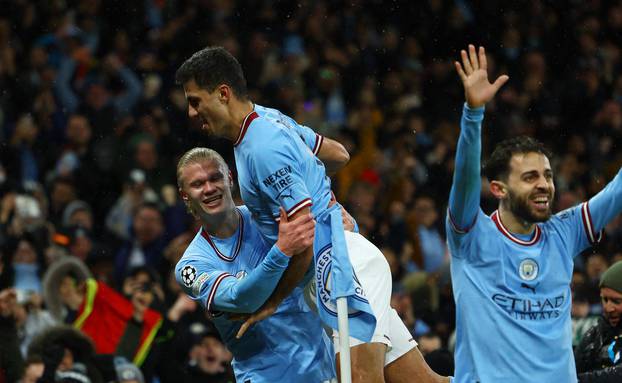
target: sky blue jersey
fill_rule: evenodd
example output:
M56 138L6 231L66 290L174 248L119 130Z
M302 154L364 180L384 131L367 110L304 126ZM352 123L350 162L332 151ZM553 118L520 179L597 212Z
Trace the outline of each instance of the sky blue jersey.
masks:
M233 365L237 382L269 382L284 381L317 383L335 377L332 346L317 317L306 305L300 288L295 289L281 304L274 315L255 324L238 340L235 336L242 323L228 320L228 313L255 311L268 299L290 260L275 246L270 248L251 219L248 209L242 205L238 208L240 224L235 234L227 239L212 237L201 228L176 266L176 279L186 293L208 310L223 340L234 356Z
M234 144L234 151L241 197L252 213L263 235L272 243L276 242L278 230L277 220L279 216L279 206L283 206L289 216L308 206L316 217L325 210L331 198L330 179L326 175L324 164L314 155L319 151L322 139L310 129L298 124L292 119L277 110L255 105L255 110L244 120L239 136Z
M317 221L314 245L314 268L317 287L316 295L320 317L326 325L337 329L337 315L335 309L335 300L339 297L346 297L350 314L350 335L365 342L370 340L375 328L376 320L350 263L343 232L339 207L327 208L331 199L330 179L326 174L325 166L316 156L321 146L321 139L309 128L298 124L292 119L277 110L255 105L253 111L244 119L238 137L234 143L234 152L241 196L268 243L276 242L278 230L279 207L283 207L290 217L308 206ZM309 271L303 283L313 276Z
M537 224L534 232L529 235L512 234L503 224L498 210L488 217L479 209L480 189L481 124L485 108L471 109L465 105L461 122L461 131L456 154L456 165L446 221L448 243L451 254L451 271L456 310L457 334L455 356L455 382L577 382L572 346L570 309L571 305L570 283L573 269L573 258L599 239L599 233L606 223L622 210L622 177L620 173L599 193L587 202L553 215L548 221Z

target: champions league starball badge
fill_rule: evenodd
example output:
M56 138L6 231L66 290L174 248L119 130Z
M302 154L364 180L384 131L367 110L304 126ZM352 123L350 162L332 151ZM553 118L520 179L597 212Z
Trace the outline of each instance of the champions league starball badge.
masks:
M538 275L539 267L536 261L530 258L529 258L522 261L519 266L519 274L520 278L526 281L531 281L535 279Z
M197 271L196 270L193 266L187 265L182 269L181 273L181 277L183 282L186 287L191 287L196 278Z

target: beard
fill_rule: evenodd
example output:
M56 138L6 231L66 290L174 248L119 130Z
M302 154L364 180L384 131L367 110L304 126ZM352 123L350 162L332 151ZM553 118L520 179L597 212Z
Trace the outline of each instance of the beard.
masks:
M532 223L543 222L547 221L552 216L552 197L549 192L549 208L544 212L537 212L529 205L529 195L519 196L511 190L508 190L509 195L508 196L510 210L514 216L526 222Z

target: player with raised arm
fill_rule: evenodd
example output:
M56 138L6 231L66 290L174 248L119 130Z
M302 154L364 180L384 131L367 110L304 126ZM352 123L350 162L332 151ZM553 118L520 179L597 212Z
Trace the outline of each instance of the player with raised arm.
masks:
M300 216L289 223L286 214L282 213L277 242L271 248L263 239L245 206L235 206L231 193L233 180L225 162L219 154L207 148L194 148L183 155L178 163L177 172L179 191L190 212L201 222L201 228L176 266L175 277L186 293L199 302L213 316L213 320L225 343L234 356L233 365L237 382L267 382L284 381L317 383L333 379L335 374L330 341L322 329L321 323L305 304L301 289L295 290L277 309L274 315L250 329L245 338L235 338L241 322L228 319L232 313L249 313L258 309L269 297L292 257L313 243L315 223L310 215Z
M481 145L481 127L485 105L509 78L503 74L491 84L488 80L485 50L470 45L467 51L461 51L462 64L455 62L456 69L464 86L466 102L463 109L455 162L456 166L450 196L446 225L451 258L451 274L457 310L457 335L455 355L455 382L577 382L572 348L570 311L571 301L570 283L573 270L573 258L599 239L598 233L622 208L622 175L620 171L606 187L587 202L553 215L552 208L555 189L549 155L540 142L528 137L515 137L499 143L484 166L485 174L489 180L491 193L499 200L498 209L488 217L479 207L481 186L480 169Z
M316 299L318 311L323 321L336 330L337 319L331 290L337 284L335 274L342 272L354 286L347 305L352 309L349 316L352 377L355 382L419 382L443 380L430 370L416 347L416 343L395 311L390 307L391 277L386 259L376 247L357 233L345 232L340 224L339 205L332 206L330 184L324 165L314 154L307 139L300 140L300 131L308 131L308 137L312 136L311 129L301 126L277 110L255 105L249 98L242 69L236 59L221 47L209 47L196 53L179 68L176 74L177 82L183 86L189 105L189 117L201 119L204 131L233 141L241 195L265 238L271 243L275 242L279 208L283 207L290 218L312 212L317 221L314 245L303 254L294 257L273 294L260 311L253 315L242 329L270 315L276 306L295 286L299 286L306 272L307 280L313 278L317 284ZM333 338L338 350L339 336L335 330ZM315 259L314 267L309 268L311 258Z

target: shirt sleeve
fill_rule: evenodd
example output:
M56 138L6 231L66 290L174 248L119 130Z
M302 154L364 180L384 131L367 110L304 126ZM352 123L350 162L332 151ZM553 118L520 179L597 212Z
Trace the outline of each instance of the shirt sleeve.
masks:
M622 167L613 179L601 191L591 198L588 202L584 204L585 230L591 242L597 242L601 232L608 223L616 216L622 212Z
M461 121L461 129L456 151L454 175L450 193L447 217L448 235L464 234L468 232L475 222L479 209L481 182L480 160L481 156L481 126L484 115L484 107L472 109L465 104L463 110Z
M312 129L306 126L298 124L294 120L290 118L290 126L303 141L308 148L312 151L314 155L317 155L320 149L323 142L324 137L316 132Z
M278 283L289 262L289 258L280 251L275 244L261 263L244 277L240 279L225 271L210 267L206 262L195 259L186 261L182 260L177 265L175 274L177 281L184 291L193 299L198 301L210 312L224 311L229 312L250 313L256 311L269 297Z
M284 132L278 132L270 143L264 147L262 151L256 151L255 157L251 158L261 193L270 199L272 212L275 219L279 217L278 207L281 206L286 210L288 217L304 208L312 205L311 195L306 186L303 173L304 161L300 156L304 154L299 152L301 147L297 148L293 141L294 137L288 135Z

